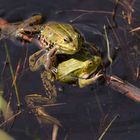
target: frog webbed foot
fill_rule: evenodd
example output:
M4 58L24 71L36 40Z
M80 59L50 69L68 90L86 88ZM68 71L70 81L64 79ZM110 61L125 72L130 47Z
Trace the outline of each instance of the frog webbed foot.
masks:
M104 75L102 71L101 70L95 74L90 78L87 79L81 78L80 77L78 83L79 81L79 85L81 88L91 84L97 81L97 79L98 79Z
M39 25L39 22L40 24L43 18L41 14L36 14L38 15L35 15L23 21L22 23L18 24L18 27L15 33L15 38L23 42L27 42L29 43L33 42L34 38L34 36L40 32L41 28L42 26L43 28L43 25Z
M27 103L28 107L30 110L36 117L39 123L44 124L52 124L53 126L52 139L56 140L57 138L58 131L59 127L62 127L62 125L59 120L51 115L49 115L49 113L44 109L46 108L42 107L39 105L41 103L42 105L42 101L44 104L44 102L46 103L47 101L47 105L48 103L49 105L48 98L42 97L41 95L35 94L31 94L33 95L27 95L25 99L26 103ZM38 106L35 106L35 103L40 103L36 105Z

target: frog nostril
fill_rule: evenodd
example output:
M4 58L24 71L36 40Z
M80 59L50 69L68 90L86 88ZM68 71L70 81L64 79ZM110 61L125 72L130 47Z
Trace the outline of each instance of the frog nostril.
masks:
M90 62L89 61L89 65L92 65L94 63Z

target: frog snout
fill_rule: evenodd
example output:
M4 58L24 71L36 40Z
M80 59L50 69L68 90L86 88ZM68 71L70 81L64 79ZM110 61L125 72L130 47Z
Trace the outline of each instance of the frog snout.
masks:
M77 47L71 47L71 49L70 49L72 54L78 52L79 48Z
M79 47L72 46L68 45L70 46L66 46L61 48L63 52L69 54L73 54L79 51Z

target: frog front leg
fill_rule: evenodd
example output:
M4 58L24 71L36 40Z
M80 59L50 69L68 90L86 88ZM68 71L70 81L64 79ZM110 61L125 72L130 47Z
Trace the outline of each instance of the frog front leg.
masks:
M80 88L82 88L93 83L99 78L104 75L103 74L103 72L102 74L100 70L97 74L96 74L91 78L86 79L82 78L79 78L78 81Z
M43 50L40 50L34 54L29 57L29 66L31 71L36 71L40 69L42 65L43 67L41 70L41 77L43 84L44 87L46 91L48 98L53 100L57 95L56 89L53 83L53 82L55 79L55 74L53 70L53 68L51 65L50 69L46 70L46 67L43 66L45 66L48 60L49 59L47 59L49 55L48 55L49 53L47 52L46 54L46 50L42 49Z
M56 53L57 49L58 48L54 47L48 51L46 55L46 62L44 64L46 70L50 70L51 67L53 62L52 63L52 59L51 59L54 55Z
M46 50L42 49L33 54L29 57L29 66L31 71L35 71L39 70L40 67L41 69L41 66L44 66L46 62L47 56Z
M29 57L29 66L31 71L36 71L42 66L44 66L47 71L50 71L53 64L54 63L55 63L56 57L55 59L54 53L55 53L57 49L55 47L53 48L49 51L45 50L47 49L42 49L38 51ZM54 59L54 62L53 61Z

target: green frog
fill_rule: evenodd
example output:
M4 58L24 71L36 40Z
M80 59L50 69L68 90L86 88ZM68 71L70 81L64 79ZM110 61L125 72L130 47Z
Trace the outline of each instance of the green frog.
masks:
M51 66L51 70L47 70L42 67L41 69L41 63L36 63L36 65L39 64L38 66L34 66L39 68L43 71L39 72L41 73L41 78L43 82L43 84L47 92L50 96L49 100L55 99L56 96L57 98L57 92L53 82L57 80L63 83L70 83L79 81L78 82L80 88L85 87L85 86L90 84L97 80L97 79L103 75L100 71L99 69L102 67L102 60L99 54L96 53L98 52L96 48L92 48L92 52L89 48L87 50L87 46L83 46L79 52L71 56L72 55L61 55L56 58L56 60L61 60L61 62L55 63L55 64ZM41 59L40 62L42 63L47 59L45 59L42 54L40 58ZM29 58L29 63L31 62ZM39 61L38 59L35 60Z
M30 67L37 69L38 67L34 61L33 61L35 57L39 59L39 61L41 56L42 58L42 55L45 55L46 62L43 62L46 70L49 70L52 64L51 57L52 57L57 54L67 54L72 55L79 51L81 47L84 42L84 40L82 36L71 24L55 22L48 22L44 24L37 24L40 23L43 17L39 14L40 15L35 15L28 19L23 22L22 26L21 28L21 24L19 28L17 28L16 32L13 36L22 40L30 42L34 42L38 44L40 49L40 50L31 56L30 58L32 61L32 63L30 63Z
M8 38L13 40L17 39L18 40L30 42L37 42L39 46L40 49L47 54L46 57L46 63L44 63L44 65L47 71L51 66L51 58L53 55L60 54L74 54L80 50L82 43L83 45L84 40L80 33L70 24L65 23L53 22L48 22L44 24L38 24L41 23L43 18L42 15L38 14L37 14L21 22L13 23L9 23L5 20L0 19L0 30L1 30L0 34L0 38ZM40 53L36 52L34 55L37 57L41 56L40 55ZM34 63L32 63L31 66L34 65ZM39 52L43 53L40 51L39 51ZM36 37L37 35L37 39Z
M78 81L79 86L82 87L92 83L102 75L102 73L98 72L98 68L101 66L102 62L101 57L95 54L95 55L91 54L90 50L85 47L85 42L82 36L72 25L64 23L50 22L41 25L37 24L40 23L42 19L42 15L36 15L20 23L5 23L4 25L0 25L1 33L1 38L7 37L13 39L18 39L29 42L38 42L40 50L29 57L29 66L31 71L35 71L40 70L41 78L46 91L46 96L35 94L26 96L26 102L33 108L33 112L36 112L36 108L34 108L35 102L41 104L46 103L48 104L56 102L57 93L55 85L52 83L56 80L65 83L74 82ZM57 55L61 55L63 60L58 59ZM52 123L58 124L55 119ZM97 50L96 48L92 49L96 52ZM37 34L37 39L36 37ZM63 58L64 55L64 60Z
M45 118L45 122L47 119L47 122L57 126L58 128L60 127L62 127L61 123L55 118L47 113L47 118L45 114L45 116L41 114L40 113L37 108L33 107L35 103L40 104L47 104L54 103L57 95L56 89L54 83L53 85L53 81L57 80L63 83L67 83L76 82L78 81L79 87L85 87L85 86L95 82L97 79L103 75L99 70L100 66L102 66L102 60L100 56L98 55L92 55L90 51L86 51L85 49L81 48L81 50L77 53L74 55L70 56L66 56L66 60L63 61L59 63L55 66L55 73L51 71L47 71L45 68L41 73L41 77L45 88L48 92L48 86L51 94L50 96L51 98L46 97L42 95L37 94L27 95L26 98L26 102L31 105L32 103L33 105L33 106L30 107L32 111L38 115L38 117L42 117ZM35 109L34 110L31 108L36 108ZM42 60L43 62L43 58L42 56ZM57 128L57 133L58 131L58 129Z
M54 22L50 22L43 24L38 24L41 23L43 18L42 15L38 14L31 17L21 22L14 23L2 22L0 22L5 24L0 24L1 34L1 38L19 39L20 40L30 42L37 42L39 46L39 50L29 57L29 66L31 71L36 71L40 69L41 67L41 77L44 84L47 89L45 88L48 92L49 96L50 99L52 94L52 84L49 84L55 79L52 73L55 73L56 59L56 55L59 54L65 54L72 55L79 51L84 42L84 40L80 33L70 24ZM54 95L55 97L56 93L53 89Z
M66 83L78 82L79 87L81 88L86 86L92 83L97 80L97 79L103 75L99 69L100 68L101 70L102 64L102 60L100 56L98 55L94 55L90 52L92 51L87 50L84 48L83 48L71 58L58 64L57 70L56 79L61 82ZM94 49L95 51L95 48Z
M98 52L96 47L92 47L92 52L91 50L91 46L86 44L84 39L81 35L72 25L68 24L52 22L47 22L49 23L44 24L40 26L40 25L29 26L29 29L27 27L23 30L24 34L28 31L30 30L33 33L39 31L39 36L38 41L41 49L29 57L29 66L31 71L36 71L41 69L41 78L47 94L49 95L49 99L54 99L57 95L56 89L53 85L53 81L57 80L63 82L67 82L67 80L63 80L72 75L75 77L78 79L80 87L82 87L92 82L97 79L97 75L93 78L88 79L90 76L90 74L95 72L98 67L101 63L101 58L100 56L95 56L93 58L94 53L96 53L95 55L97 55L97 52ZM57 57L58 55L63 57L65 55L67 58L63 60L62 64L61 65L60 58ZM70 62L72 66L70 68L68 65ZM72 78L68 80L72 81L76 78ZM68 71L68 73L64 73L66 72L68 67L69 67ZM84 71L88 72L86 73L88 74L84 74ZM38 16L34 16L35 19ZM78 66L80 65L81 67ZM94 67L91 66L93 65Z

